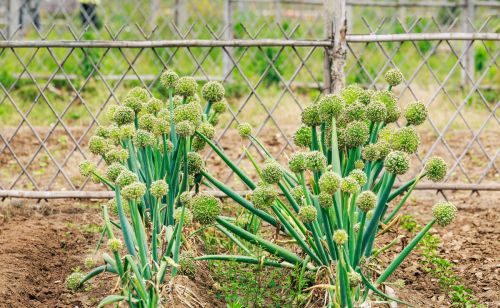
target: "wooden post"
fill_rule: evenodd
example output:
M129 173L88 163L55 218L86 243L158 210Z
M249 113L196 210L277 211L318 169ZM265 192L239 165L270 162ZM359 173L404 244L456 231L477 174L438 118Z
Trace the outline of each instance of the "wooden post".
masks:
M282 13L281 0L274 0L275 16L275 22L281 24L281 17Z
M7 37L10 38L18 29L20 25L20 20L21 14L20 10L21 6L21 0L8 0L7 14L8 14L7 20L8 22L7 32Z
M325 91L327 93L335 93L342 89L345 85L345 70L347 49L346 38L347 27L346 10L346 0L324 0L325 26L325 33L328 40L332 41L332 46L325 49L324 75Z
M155 29L154 28L157 24L158 13L160 9L159 0L151 0L151 17L149 21L151 30Z
M233 0L224 0L224 22L227 27L225 31L223 36L225 40L233 40L233 23L232 19L233 9ZM232 62L230 58L230 55L232 55L232 51L230 47L226 47L227 52L230 54L229 56L222 48L223 72L223 80L228 81L232 80L231 76L232 68Z
M187 1L185 0L175 0L175 21L176 25L180 27L184 27L186 24L187 20L187 16L186 5Z
M473 41L465 41L463 46L465 53L463 60L464 70L463 68L461 76L462 78L461 83L462 87L466 86L469 79L466 75L468 74L472 80L471 84L473 84L474 78L474 74L475 70L474 63L475 59ZM474 0L465 0L465 5L462 24L463 32L470 33L474 31L471 24L474 20L475 11L475 7Z

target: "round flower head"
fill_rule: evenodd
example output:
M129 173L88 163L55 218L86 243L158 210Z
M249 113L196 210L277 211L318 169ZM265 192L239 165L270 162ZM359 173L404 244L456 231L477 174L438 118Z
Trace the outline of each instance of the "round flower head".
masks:
M193 216L190 210L186 208L184 208L183 223L183 225L188 225L192 222L193 218ZM174 210L174 220L177 222L179 222L182 214L182 208L178 208Z
M148 113L153 114L157 114L161 109L163 105L163 102L159 99L152 97L147 103L145 108Z
M319 171L323 170L326 166L327 162L326 157L321 152L317 151L311 151L306 154L306 168L311 171Z
M246 123L240 123L237 128L238 132L241 137L249 137L252 133L252 127L250 124Z
M166 134L168 134L170 131L170 123L164 119L162 118L155 118L153 125L153 129L152 131L155 136L160 136Z
M417 152L420 142L420 138L414 127L410 126L406 126L408 127L403 127L397 130L392 136L391 141L391 145L393 149L405 152L411 154Z
M118 145L122 139L120 133L121 127L115 126L116 125L112 125L108 127L109 133L109 137L108 141L114 145ZM125 126L127 126L126 124Z
M195 127L193 123L189 121L182 121L177 124L176 129L177 134L182 137L185 137L194 135L195 131Z
M96 263L93 257L91 256L89 256L85 258L84 263L85 268L90 269L94 267Z
M115 181L118 186L120 187L124 187L137 181L138 181L138 178L136 174L132 172L125 168L124 168Z
M183 205L190 208L192 200L191 193L188 191L186 191L182 193L181 194L179 198L181 205Z
M203 150L206 145L206 142L202 139L195 135L192 141L192 150L196 152Z
M445 226L449 225L456 217L457 208L451 203L449 202L440 202L435 204L432 210L433 214L434 217L439 225L444 227Z
M133 122L135 117L135 113L134 110L126 106L120 106L118 107L117 107L113 115L113 121L119 126L131 123Z
M138 201L139 200L143 197L146 192L146 185L140 182L134 182L122 188L122 197L126 200L134 200Z
M401 72L399 70L395 69L390 69L384 74L384 78L390 86L395 86L399 85L402 81L403 77Z
M312 104L310 105L305 107L302 113L302 123L307 126L312 127L317 126L321 124L321 121L319 115L319 109L317 104Z
M178 74L174 71L169 69L167 70L161 74L160 79L160 81L161 85L167 89L171 89L175 87L175 85L179 78Z
M110 131L109 127L98 126L96 130L95 135L103 138L106 139L110 138Z
M150 146L154 145L154 144L156 140L153 134L147 131L140 129L138 129L135 134L134 139L133 137L133 142L136 147L143 147Z
M363 161L364 160L358 160L354 162L355 169L363 170L361 169L363 169L365 165Z
M348 124L345 131L345 135L347 146L352 148L364 145L368 141L369 135L369 129L366 123L359 121L355 121Z
M201 92L204 99L209 102L218 102L222 100L225 94L225 90L221 83L219 82L214 81L210 81L205 84L202 88Z
M429 159L425 164L424 169L426 173L427 178L434 182L439 182L443 180L447 173L448 167L447 163L440 157L434 156Z
M109 149L109 144L107 140L101 137L97 136L94 136L90 138L89 143L89 149L92 154L97 155L104 155Z
M362 191L364 192L360 193L356 201L356 204L359 209L365 213L371 210L375 207L377 200L377 196L371 191Z
M213 196L201 193L192 198L192 203L193 220L205 225L213 223L220 214L222 209L220 201Z
M220 115L218 113L214 113L208 120L208 122L214 126L215 126L219 123L220 119Z
M113 148L106 152L104 159L107 165L109 165L116 162L125 162L128 157L128 151L124 149L121 149Z
M407 107L405 111L404 115L408 124L410 125L414 125L416 126L422 124L427 119L428 113L427 107L422 102L416 101L417 102L410 103Z
M255 189L252 194L251 198L253 203L256 208L263 209L270 207L278 196L277 192L275 191L271 185L261 184L255 188Z
M134 125L128 124L129 125L124 125L119 128L120 141L121 140L126 140L135 136L135 129Z
M338 174L331 171L328 171L323 174L320 178L318 182L321 192L331 195L335 194L338 190L340 186L341 178Z
M209 139L210 139L214 138L215 134L215 130L214 126L207 122L202 122L198 127L196 130L198 132L202 134Z
M76 271L74 272L66 278L66 285L68 289L73 290L77 290L80 286L80 282L84 277L85 276L82 272L78 271Z
M197 83L194 78L185 76L178 79L175 85L175 91L177 95L180 95L185 97L194 95L196 91L198 86Z
M401 110L399 106L395 105L393 106L386 106L387 108L387 113L385 121L387 123L391 123L396 122L399 118L401 114Z
M199 174L205 167L204 161L200 154L199 154L195 152L189 152L188 155L188 173L192 175Z
M397 175L401 175L405 173L409 170L410 164L410 160L408 156L405 152L399 151L391 151L387 156L384 161L384 166L388 172Z
M119 163L115 162L108 166L106 173L106 177L113 182L115 181L122 172L122 171L126 169L126 167Z
M347 106L353 103L358 100L364 90L357 85L350 85L340 91L341 96L344 100Z
M336 118L340 115L344 108L345 103L341 97L337 95L330 94L322 97L319 101L318 106L319 112L319 116L322 122L331 122L332 117Z
M360 185L359 185L357 180L353 177L349 176L345 178L342 178L340 185L340 190L345 193L353 194L359 191L360 189Z
M389 143L384 141L380 141L375 144L377 148L378 152L378 156L377 160L381 160L386 158L389 153L391 152L391 148Z
M280 182L280 181L283 177L283 171L281 167L277 162L270 160L264 164L262 169L261 172L262 179L267 183L272 184L276 184Z
M347 146L347 138L346 129L344 128L337 128L337 136L338 146L339 148L343 148L343 147Z
M91 176L95 172L97 168L95 164L87 160L80 163L79 168L80 173L83 177L87 177Z
M379 150L377 145L375 144L369 144L365 146L364 146L362 150L362 158L367 161L374 161L378 159L379 159Z
M107 241L107 246L110 251L115 252L120 251L123 247L122 241L120 239L114 238L112 238Z
M166 180L158 180L151 183L151 185L150 190L152 195L157 198L160 198L164 196L168 193L168 184L164 181Z
M310 127L303 125L301 125L294 134L293 137L294 144L299 147L309 148L311 144L312 136L312 132Z
M292 188L290 192L295 201L300 205L302 204L302 201L305 195L304 196L304 191L302 186L299 185Z
M372 94L373 94L373 90L367 90L361 89L363 90L359 92L358 99L359 102L365 105L367 105L370 103Z
M367 180L367 176L363 171L358 169L355 169L350 172L349 177L353 177L357 182L359 186L363 186L366 184Z
M131 109L136 113L140 113L143 108L143 102L138 98L134 96L126 96L123 100L123 105Z
M339 230L335 230L333 234L333 241L338 245L342 245L347 242L348 238L348 235L346 231L342 229L337 229Z
M147 114L142 114L139 118L139 128L150 132L153 130L154 120L155 122L155 117L151 114L145 113Z
M315 207L311 205L307 205L300 208L298 215L299 220L303 222L304 223L311 223L316 220L317 216L317 211Z
M146 89L141 87L135 87L129 91L126 96L126 98L131 98L129 97L137 98L141 103L145 103L149 100L150 96L150 95Z
M306 170L306 153L302 152L295 152L291 154L289 162L289 168L292 172L297 173L301 173L301 172Z
M323 208L328 208L332 206L333 204L332 195L329 194L324 192L321 192L318 196L318 201L319 205Z
M105 117L107 120L114 121L114 115L116 111L119 106L120 105L112 104L107 108L105 115Z
M390 142L393 134L396 129L394 126L395 125L390 125L386 126L380 130L379 129L377 140L378 138L378 141Z
M175 124L179 123L183 121L189 121L193 123L196 127L200 122L201 120L201 111L199 106L195 104L191 103L188 104L182 105L181 105L175 108L173 112L173 120Z
M361 121L365 119L366 117L366 106L358 102L355 102L346 107L345 112L345 116L348 122L356 121Z
M178 274L181 275L186 276L191 279L195 279L197 269L195 259L194 261L194 256L192 252L186 252L180 257L178 270Z
M349 287L352 288L354 288L358 286L362 283L362 279L360 274L354 271L350 271L348 274Z
M371 101L366 107L366 114L369 121L376 123L382 122L386 119L387 115L387 110L386 105L379 101Z
M216 101L218 102L213 103L212 108L213 109L215 113L220 114L224 113L227 109L227 104L224 98L220 101Z
M196 93L191 96L186 97L186 104L194 103L196 105L201 106L201 100L198 94L197 95Z

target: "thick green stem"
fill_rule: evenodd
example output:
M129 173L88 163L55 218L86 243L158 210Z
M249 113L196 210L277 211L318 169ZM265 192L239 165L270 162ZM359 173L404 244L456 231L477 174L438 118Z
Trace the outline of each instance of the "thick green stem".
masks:
M379 278L378 278L375 285L379 285L386 281L386 280L397 268L422 239L427 233L437 220L434 219L428 223L419 233L401 252L389 265Z

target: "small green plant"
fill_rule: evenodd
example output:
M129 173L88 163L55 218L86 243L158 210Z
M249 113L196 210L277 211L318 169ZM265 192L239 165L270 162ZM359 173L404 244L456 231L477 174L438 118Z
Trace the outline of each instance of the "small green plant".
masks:
M419 245L416 248L421 251L422 257L419 262L423 267L423 269L437 279L439 286L449 295L452 306L457 307L470 307L477 306L478 302L475 298L472 290L463 285L459 276L456 275L454 271L454 264L448 260L439 255L439 246L441 243L441 238L437 235L426 234ZM399 223L401 227L411 233L419 231L422 228L413 217L409 215L404 215Z
M214 137L215 129L209 121L215 119L221 111L220 104L224 104L224 88L217 82L207 82L201 90L201 96L207 101L203 111L197 91L198 83L191 77L178 77L175 72L168 70L161 77L161 83L167 89L168 99L163 101L151 96L146 89L135 87L127 94L120 105L110 106L109 117L113 124L108 127L99 127L88 143L90 152L102 158L108 167L103 173L90 161L81 162L80 169L82 176L89 177L94 181L103 183L115 192L115 197L102 207L104 226L98 249L107 236L107 252L102 253L104 264L92 269L80 279L78 284L73 283L76 276L71 280L73 288L83 285L86 281L103 272L118 274L120 284L119 293L108 296L100 302L99 307L125 300L130 307L162 307L162 285L169 275L172 279L178 273L192 277L196 269L193 256L181 255L182 229L193 220L207 223L220 213L220 202L212 196L198 194L191 200L191 190L198 192L201 180L200 172L204 169L204 161L198 153L205 145L205 141L195 136L195 132L200 132L209 139ZM118 215L116 222L109 214L109 208Z
M276 233L291 238L295 246L284 245L268 240L260 232L250 232L224 216L212 215L209 221L230 238L240 248L244 255L225 255L215 254L202 256L194 259L230 261L291 269L297 266L309 272L321 273L322 281L311 291L324 290L327 304L336 307L352 307L366 302L371 294L394 301L402 302L383 293L380 288L436 223L441 226L449 225L456 216L456 206L447 202L438 203L432 208L433 218L383 271L375 272L370 266L372 261L383 249L374 251L374 244L381 225L391 224L405 204L418 182L424 178L434 181L441 181L447 173L447 166L443 159L436 157L429 159L420 173L397 189L392 189L397 176L407 173L410 167L409 155L417 152L421 140L415 128L427 119L427 108L420 102L412 103L402 112L391 89L402 82L403 76L398 70L389 70L384 76L389 85L388 91L369 91L356 86L348 86L337 94L326 95L316 103L305 107L302 116L302 124L293 137L295 145L309 150L296 152L289 156L288 170L275 161L261 141L252 135L252 128L247 124L239 125L238 130L240 135L253 141L266 156L264 164L260 165L248 150L244 152L250 159L260 179L258 184L247 175L220 149L201 133L195 135L202 138L252 192L250 200L244 198L203 169L200 173L209 183L220 190L261 221L261 225L269 225L276 228ZM247 243L266 251L273 258L261 258L247 247ZM407 124L398 130L392 123L396 122L403 113ZM397 196L402 196L394 206L388 206ZM284 195L279 199L277 188Z

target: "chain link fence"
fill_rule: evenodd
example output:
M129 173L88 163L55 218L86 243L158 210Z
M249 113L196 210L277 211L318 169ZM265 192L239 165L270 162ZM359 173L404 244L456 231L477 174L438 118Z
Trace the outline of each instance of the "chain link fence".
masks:
M323 91L330 88L329 64L334 41L322 38L326 35L310 36L301 25L267 23L246 25L232 22L231 26L217 27L212 24L181 26L171 23L166 26L171 32L165 37L161 26L133 24L120 27L103 24L100 29L67 26L63 37L56 26L31 34L30 40L22 40L2 34L0 45L0 195L33 197L70 196L97 197L101 188L78 174L78 163L84 159L93 159L86 149L86 144L98 123L106 123L104 115L107 105L120 102L127 90L135 86L144 86L156 97L165 97L157 78L168 67L182 74L193 76L200 81L217 80L223 81L227 90L229 110L219 123L217 142L242 168L250 170L250 164L240 150L245 146L256 155L260 155L257 149L239 138L232 128L240 121L254 124L256 133L271 149L276 158L284 160L294 147L290 139L298 125L299 115L304 106L317 100ZM493 16L478 23L470 23L471 33L449 31L435 19L396 20L399 31L394 34L383 34L385 22L374 24L364 21L370 35L347 35L345 42L345 63L344 76L347 83L357 83L366 88L379 89L384 88L383 73L391 67L399 68L405 77L404 83L395 89L402 107L415 100L423 101L430 110L428 124L419 128L422 138L421 150L413 157L413 170L419 171L424 160L433 155L442 155L451 166L445 183L439 185L419 184L422 189L500 190L498 183L498 161L499 51L498 17ZM237 187L238 183L211 153L205 153L213 170L219 177ZM144 4L139 8L132 8L147 19L150 14ZM414 30L422 26L428 25L424 33ZM310 40L303 37L315 37L319 40Z

